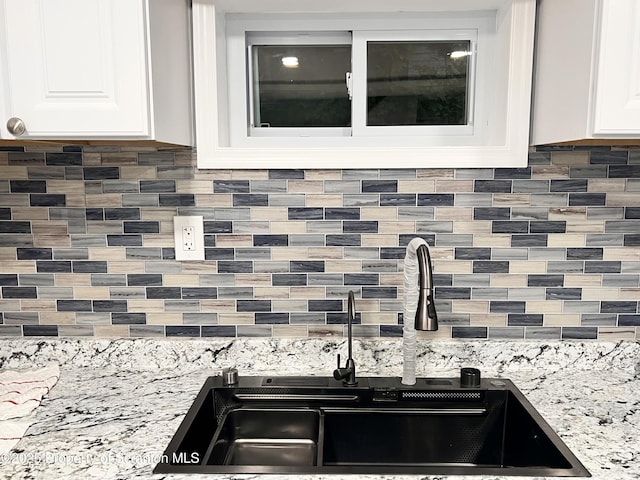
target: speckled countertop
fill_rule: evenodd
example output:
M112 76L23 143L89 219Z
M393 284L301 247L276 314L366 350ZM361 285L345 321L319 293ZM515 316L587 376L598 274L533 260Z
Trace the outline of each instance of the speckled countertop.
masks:
M61 338L0 340L0 367L4 369L24 368L56 363L61 367L61 379L34 413L34 423L11 455L0 459L0 477L16 479L86 478L195 478L199 476L153 475L152 470L207 377L223 366L236 365L242 374L317 375L330 376L335 364L335 354L345 350L344 341L317 339L284 340L240 339L185 340L107 339L78 340ZM424 377L455 376L461 366L479 367L485 377L511 378L596 479L640 479L640 359L640 344L631 342L616 343L442 342L419 344L417 373ZM361 376L399 376L401 371L400 340L378 340L356 340L353 353ZM369 479L433 479L442 477L408 476L358 476ZM214 478L258 478L254 475L219 475ZM340 476L304 476L310 480ZM292 478L269 475L269 479ZM473 476L473 479L502 478Z

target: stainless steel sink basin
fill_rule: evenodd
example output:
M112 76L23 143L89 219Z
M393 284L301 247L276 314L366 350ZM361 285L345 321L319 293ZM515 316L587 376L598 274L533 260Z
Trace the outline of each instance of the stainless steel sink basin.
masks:
M241 377L234 386L223 386L221 378L211 377L206 382L154 471L158 473L192 473L427 474L559 476L591 476L584 467L509 379L484 379L477 387L463 387L459 379L421 379L413 386L403 386L397 378L359 378L357 386L343 386L342 382L322 377Z

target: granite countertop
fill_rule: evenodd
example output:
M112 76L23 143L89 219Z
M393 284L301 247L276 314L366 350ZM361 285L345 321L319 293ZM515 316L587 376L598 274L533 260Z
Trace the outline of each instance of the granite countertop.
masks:
M344 342L319 339L287 340L134 340L15 339L0 341L0 366L7 369L31 367L55 363L61 366L61 378L34 413L34 423L12 453L0 461L0 475L16 479L81 478L199 478L194 475L152 475L152 470L207 377L223 366L236 365L241 374L317 375L330 376L335 364L335 354L345 349ZM637 449L640 438L640 344L632 342L610 343L439 342L419 346L418 376L441 377L456 375L461 366L479 367L485 377L510 377L596 479L635 479L640 477L640 454ZM400 376L400 340L357 340L354 345L354 356L362 376ZM369 476L357 478L418 479L443 478L423 476ZM214 478L256 478L260 475L219 475ZM315 480L341 476L295 476ZM457 478L485 479L502 477L474 476ZM268 475L269 479L294 477Z

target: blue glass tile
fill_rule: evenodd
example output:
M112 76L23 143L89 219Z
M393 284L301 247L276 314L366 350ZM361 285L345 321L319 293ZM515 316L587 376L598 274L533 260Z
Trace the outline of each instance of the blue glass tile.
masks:
M268 194L233 194L233 207L252 206L260 206L264 207L268 206Z
M30 194L30 206L35 207L61 207L66 206L66 195L62 194Z
M326 246L361 246L361 234L346 234L342 235L338 234L326 234Z
M621 269L622 265L620 261L586 261L585 266L584 273L621 273Z
M289 324L289 313L260 312L255 312L255 322L257 325L274 324Z
M597 339L597 335L598 331L597 327L562 327L562 340L578 340Z
M602 260L603 256L603 248L567 248L566 256L567 260Z
M511 213L511 209L508 207L477 207L473 209L474 216L474 220L510 220Z
M417 206L432 206L437 207L454 206L454 194L418 194L418 199Z
M493 220L492 223L492 233L496 234L503 233L529 233L529 221L507 221Z
M231 248L205 248L205 260L233 260L235 257L235 249Z
M465 287L450 287L436 286L434 295L438 299L471 299L471 288Z
M57 300L57 311L87 312L92 312L92 305L91 300Z
M325 208L325 220L360 220L360 208Z
M491 260L491 248L472 248L461 247L459 248L455 248L455 260Z
M546 290L546 300L581 300L582 296L582 288L569 288L547 287Z
M525 313L526 302L522 301L490 301L490 313Z
M403 335L403 325L380 325L380 336L382 337L397 338L401 338Z
M137 233L160 233L160 222L146 221L124 221L124 234Z
M569 206L604 206L606 203L606 193L569 193Z
M181 299L181 287L146 287L146 299Z
M307 274L272 274L272 286L307 286Z
M638 302L632 301L602 301L600 311L602 313L637 313L637 306Z
M477 260L473 262L473 273L509 273L509 261L489 261Z
M376 287L368 286L362 286L362 298L366 299L397 298L397 287L393 286L380 286Z
M274 170L269 170L268 175L269 179L305 179L305 171L302 169L272 169Z
M166 337L200 337L200 326L177 326L168 325L165 327Z
M381 193L379 202L380 206L417 206L417 194L387 193Z
M18 284L18 275L16 274L0 274L0 286L17 286Z
M289 242L289 237L285 234L271 234L267 235L253 235L253 243L254 247L284 247L288 246Z
M348 312L331 312L326 314L326 324L348 324ZM353 319L353 324L361 324L361 314L357 311Z
M530 224L530 233L566 233L566 221L531 221Z
M509 313L507 318L507 322L508 326L543 326L543 314L527 314Z
M23 325L23 336L58 336L58 325Z
M83 180L96 180L119 179L120 177L120 171L118 167L84 167L83 170Z
M182 287L182 299L217 299L217 287Z
M167 193L176 192L176 185L175 180L140 180L140 193Z
M72 261L72 269L74 273L107 273L107 261L85 261L79 260L77 261Z
M218 234L233 233L233 222L229 221L204 221L204 234Z
M93 311L98 312L127 312L127 300L93 300Z
M379 274L363 273L345 273L344 276L344 285L379 285Z
M201 331L202 337L236 337L236 326L202 326Z
M28 221L0 221L0 234L9 233L20 233L31 234L31 223Z
M511 247L543 247L547 245L548 239L547 234L531 234L529 235L513 235L511 241Z
M290 272L295 273L323 272L325 271L325 261L301 261L291 260L290 263Z
M42 180L10 180L9 184L11 193L46 193L47 189L46 181Z
M343 311L343 304L342 300L308 300L308 312L339 312Z
M136 324L140 325L142 324L146 324L146 313L116 312L111 314L111 320L113 325L127 325Z
M471 339L475 338L480 339L486 339L488 336L488 332L487 327L476 327L456 326L451 327L452 333L452 338L462 338Z
M474 180L474 192L479 193L511 193L512 189L512 180Z
M618 326L640 326L640 315L634 315L622 314L618 316Z
M494 174L494 179L527 179L531 178L531 167L525 167L523 168L496 168Z
M609 178L615 178L611 171L611 168L617 165L627 165L629 153L625 150L613 151L595 148L590 151L590 164L610 164ZM638 176L637 174L632 176Z
M587 192L588 187L588 183L587 179L552 179L550 185L550 192Z
M82 151L71 151L67 150L62 152L46 152L46 166L82 166L83 162Z
M528 287L562 287L564 284L564 275L556 275L534 274L529 274L527 279L527 283Z
M169 194L171 193L164 194L160 193L159 196L159 206L195 206L195 194Z
M30 247L26 248L17 248L17 260L49 260L53 258L52 249L48 248L37 248Z
M33 299L38 298L37 291L37 287L25 287L7 286L3 286L1 290L2 292L2 297L6 299Z
M248 180L213 180L213 189L214 193L249 193L250 189L250 184Z
M253 261L218 261L218 273L253 273Z
M362 180L362 193L378 192L391 193L397 192L398 186L397 180Z

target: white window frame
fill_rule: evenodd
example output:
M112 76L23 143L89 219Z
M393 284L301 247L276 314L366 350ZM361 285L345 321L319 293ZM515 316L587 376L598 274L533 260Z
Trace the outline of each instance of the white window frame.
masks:
M198 167L203 168L348 168L508 167L525 166L527 161L535 7L535 0L435 0L427 2L414 0L344 0L339 5L313 0L281 0L277 2L266 2L259 0L193 0L194 78ZM392 145L375 136L369 137L365 145L337 145L320 146L293 142L289 139L260 138L260 145L232 145L229 124L232 115L230 105L247 105L245 101L239 104L232 98L227 71L228 41L232 41L226 30L228 14L243 13L266 15L297 14L307 19L311 11L316 17L341 15L345 24L356 18L371 18L372 14L389 13L400 10L420 14L452 16L448 12L459 12L461 19L481 10L494 11L495 45L491 68L496 74L493 97L484 99L495 114L481 145L451 144L451 136L441 136L439 143L424 146L412 136L402 138L402 146ZM331 30L351 30L337 21ZM307 30L299 27L284 30ZM481 127L476 120L475 128ZM482 74L477 72L479 81Z

